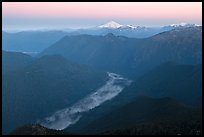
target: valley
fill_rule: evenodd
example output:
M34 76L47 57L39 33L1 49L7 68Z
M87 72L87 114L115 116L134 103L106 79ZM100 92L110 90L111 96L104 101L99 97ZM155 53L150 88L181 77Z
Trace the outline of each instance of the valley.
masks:
M90 2L86 3L82 2L2 2L2 135L202 135L202 115L202 27L202 2L154 2Z
M130 85L131 81L122 77L119 75L112 73L108 73L109 79L106 83L106 84L101 87L94 92L82 99L77 102L70 107L60 110L56 112L51 116L47 117L43 122L40 122L40 124L48 128L53 129L62 130L68 127L69 125L74 124L81 118L83 113L95 108L96 107L100 106L103 103L108 100L110 100L118 95L124 88L126 86Z

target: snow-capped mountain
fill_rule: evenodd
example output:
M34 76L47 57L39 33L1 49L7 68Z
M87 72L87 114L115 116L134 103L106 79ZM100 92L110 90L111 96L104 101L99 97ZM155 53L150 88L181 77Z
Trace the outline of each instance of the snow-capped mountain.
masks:
M114 21L111 21L107 23L99 26L99 28L107 28L114 29L122 27L123 25L120 24Z
M129 29L131 30L135 29L133 30L138 29L145 29L146 27L141 26L127 25L123 25L118 23L114 21L109 21L108 23L104 24L101 25L96 28L103 29L101 28L112 29L122 29L120 30L127 29L125 30Z
M134 29L136 28L138 28L132 25L126 25L126 27Z
M202 25L200 25L189 23L181 22L183 23L172 24L161 27L160 26L161 32L164 31L169 31L173 29L177 29L178 30L191 27L198 27Z
M188 23L183 22L181 23L174 24L168 25L171 27L193 27L200 26L200 25Z
M141 26L127 25L123 25L114 21L110 21L107 23L103 24L99 26L98 27L98 28L102 28L115 29L125 29L123 28L128 29L144 29L148 27ZM181 22L183 23L172 24L164 26L165 27L177 28L178 27L193 27L200 26L200 25L189 23Z
M85 29L79 29L71 33L76 34L81 34L98 35L106 35L109 33L111 33L117 36L123 36L137 38L146 38L157 34L165 31L169 31L173 29L179 29L189 27L197 27L201 25L192 24L188 23L184 23L172 24L164 26L154 27L149 27L131 24L121 24L114 21L109 21L109 22L89 28Z

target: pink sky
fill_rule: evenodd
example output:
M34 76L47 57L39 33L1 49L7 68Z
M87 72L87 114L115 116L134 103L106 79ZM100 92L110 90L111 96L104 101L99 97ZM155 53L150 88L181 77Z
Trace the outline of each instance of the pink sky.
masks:
M88 2L84 3L80 2L50 2L49 3L45 2L3 2L2 7L4 17L30 17L37 18L41 17L46 18L61 18L74 17L81 18L79 17L104 18L108 17L127 18L177 18L190 19L188 18L196 19L201 18L202 14L202 2L179 2L169 3L165 2L161 3L159 2L147 2L141 3L143 2L126 2L128 3L120 2L117 3L113 2Z
M200 26L202 23L202 2L2 2L2 15L3 29L16 28L22 28L29 27L27 28L44 27L49 27L53 28L54 26L59 27L76 27L76 28L93 26L101 24L111 20L121 23L136 25L158 26L171 24L183 22L199 24Z

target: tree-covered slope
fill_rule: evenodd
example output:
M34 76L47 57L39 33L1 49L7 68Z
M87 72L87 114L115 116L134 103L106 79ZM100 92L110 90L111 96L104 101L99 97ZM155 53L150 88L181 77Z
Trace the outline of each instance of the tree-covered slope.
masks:
M201 131L201 123L202 114L200 109L188 107L178 102L174 99L168 97L155 99L157 98L143 97L137 97L131 102L119 108L96 120L89 124L83 129L83 133L91 134L92 133L97 134L101 132L105 132L108 130L126 129L134 129L135 134L147 134L145 135L152 134L172 134L176 135L177 133L186 134L190 134L193 130L197 130ZM131 134L131 130L128 132L123 134ZM159 128L154 130L151 128L155 128L157 127ZM190 129L190 131L186 130Z
M76 64L67 60L61 56L57 55L50 56L44 56L40 58L36 59L31 63L20 69L15 71L4 73L2 78L3 114L3 131L7 132L15 127L20 126L25 123L34 122L47 116L47 115L72 104L86 95L94 91L104 84L108 77L106 73L98 71L86 66Z
M33 59L32 58L31 56L24 54L20 52L10 52L2 50L2 73L4 73L10 71L14 71L20 69L24 67L30 63L31 63Z

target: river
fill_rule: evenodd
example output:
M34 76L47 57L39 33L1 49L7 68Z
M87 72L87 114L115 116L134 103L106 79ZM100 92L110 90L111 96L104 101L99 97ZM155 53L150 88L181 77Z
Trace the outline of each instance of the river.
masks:
M96 107L100 106L103 103L108 100L110 100L118 95L125 87L130 85L131 82L132 81L125 78L124 78L120 75L113 73L107 72L107 73L109 77L108 81L102 86L95 91L88 95L71 106L55 112L55 113L50 116L46 117L45 119L40 122L40 124L46 127L51 129L62 130L73 124L75 124L83 115L83 113L95 108Z

